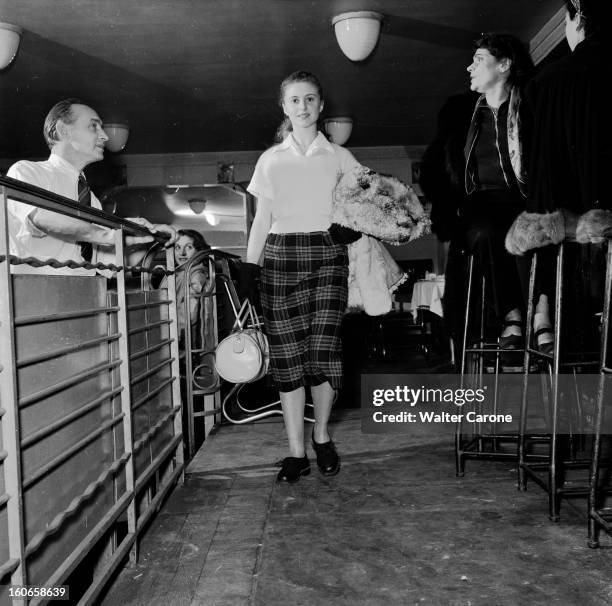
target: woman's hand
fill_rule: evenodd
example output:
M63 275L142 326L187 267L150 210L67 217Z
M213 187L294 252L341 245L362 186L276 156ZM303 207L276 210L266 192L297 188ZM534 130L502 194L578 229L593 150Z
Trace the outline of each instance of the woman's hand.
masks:
M258 264L242 262L239 269L238 290L238 295L241 302L248 298L251 304L255 305L259 297L259 279L261 272L261 268Z
M128 218L128 220L144 227L153 233L163 233L168 234L169 238L164 245L167 248L173 245L178 238L177 231L172 226L164 224L153 224L143 217L136 217L134 218ZM126 236L126 246L132 246L149 243L155 239L151 236Z

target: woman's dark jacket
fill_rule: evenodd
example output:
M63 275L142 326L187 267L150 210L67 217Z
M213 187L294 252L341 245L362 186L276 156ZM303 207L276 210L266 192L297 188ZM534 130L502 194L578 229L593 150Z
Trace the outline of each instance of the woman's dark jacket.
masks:
M468 94L455 96L448 99L439 114L437 135L424 154L421 171L421 186L427 198L432 204L432 229L443 242L460 235L460 210L465 203L466 197L477 189L473 165L473 150L478 137L483 107L487 105L483 95ZM524 197L527 191L525 170L520 142L526 140L525 129L522 123L523 111L519 90L514 88L510 97L507 118L507 138L509 158L519 191Z
M421 186L426 197L432 204L431 218L433 231L441 241L450 241L446 270L447 279L444 300L444 317L447 328L454 334L458 334L464 322L466 259L464 253L466 246L465 239L469 218L462 218L462 210L469 207L468 196L477 189L473 160L473 152L479 133L483 112L484 96L473 93L450 97L439 112L437 136L424 153L421 169ZM518 112L523 107L516 90L508 102L507 129L509 161L516 180L516 192L519 197L526 194L524 163L518 140L524 141L526 137Z
M444 310L444 323L449 333L458 336L461 332L461 327L464 322L464 287L466 271L465 257L463 253L465 230L461 224L459 211L466 203L464 149L470 124L478 94L469 93L450 97L439 112L437 134L423 156L421 167L420 184L426 197L432 204L431 216L432 229L440 241L451 241L446 266L446 274L447 278L443 302Z
M466 197L465 184L465 169L464 148L478 94L469 93L450 97L439 112L437 132L435 138L424 153L421 166L420 184L427 199L432 205L431 215L432 229L441 241L449 241L460 234L459 209L464 205Z
M610 129L611 117L604 114L604 106L607 102L604 91L610 80L610 45L587 39L580 43L570 55L547 67L531 81L526 90L525 101L532 115L533 138L530 147L528 163L530 177L527 210L534 212L548 212L558 208L565 208L581 213L595 207L612 209L610 186L604 187L604 175L612 170L611 139Z

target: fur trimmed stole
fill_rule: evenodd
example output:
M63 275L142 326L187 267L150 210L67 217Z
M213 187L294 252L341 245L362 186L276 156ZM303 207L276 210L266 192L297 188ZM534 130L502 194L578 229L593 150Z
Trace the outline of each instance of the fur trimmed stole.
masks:
M430 220L418 198L411 187L394 177L377 173L366 167L360 166L342 176L334 192L332 222L351 228L364 234L360 239L348 246L349 262L349 309L363 309L369 315L381 315L390 311L392 306L392 292L407 278L380 240L396 245L413 240L430 232Z

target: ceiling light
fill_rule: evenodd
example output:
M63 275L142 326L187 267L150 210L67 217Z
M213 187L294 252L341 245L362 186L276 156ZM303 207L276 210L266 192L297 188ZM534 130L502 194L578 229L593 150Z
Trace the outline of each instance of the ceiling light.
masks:
M0 70L6 68L11 63L17 52L19 45L22 28L8 23L0 22Z
M330 137L333 143L340 145L343 145L349 138L352 132L353 120L349 117L331 117L323 120L325 130Z
M219 224L219 218L215 214L208 210L206 210L206 200L202 198L190 198L188 201L189 206L194 214L203 214L204 218L211 226L215 226Z
M201 214L205 210L206 206L206 200L199 198L191 198L187 201L192 211L196 214Z
M337 15L332 18L332 22L338 43L344 54L352 61L361 61L367 58L373 50L378 40L381 22L383 18L383 14L373 11L358 11L354 12L348 12Z
M122 151L126 145L129 134L129 125L122 123L105 123L103 128L108 137L108 140L105 145L106 149L114 153Z

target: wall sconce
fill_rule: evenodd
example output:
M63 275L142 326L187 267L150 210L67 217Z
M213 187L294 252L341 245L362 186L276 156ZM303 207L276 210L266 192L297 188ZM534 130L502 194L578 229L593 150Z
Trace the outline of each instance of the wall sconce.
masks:
M219 218L215 214L210 211L206 210L206 200L202 198L189 198L188 202L190 209L196 214L203 214L204 218L211 226L215 226L219 224Z
M381 23L383 16L381 13L370 11L358 11L354 12L348 12L337 15L332 18L332 22L338 43L344 54L352 61L361 61L367 58L376 45L379 36Z
M115 153L122 151L126 145L129 134L129 125L118 123L105 123L103 127L108 137L108 141L106 142L105 147L108 151Z
M339 145L343 145L349 138L352 132L353 120L349 117L331 117L323 120L325 130L330 137L333 143Z
M0 70L5 68L11 63L17 52L19 46L22 29L21 27L7 23L0 22Z

